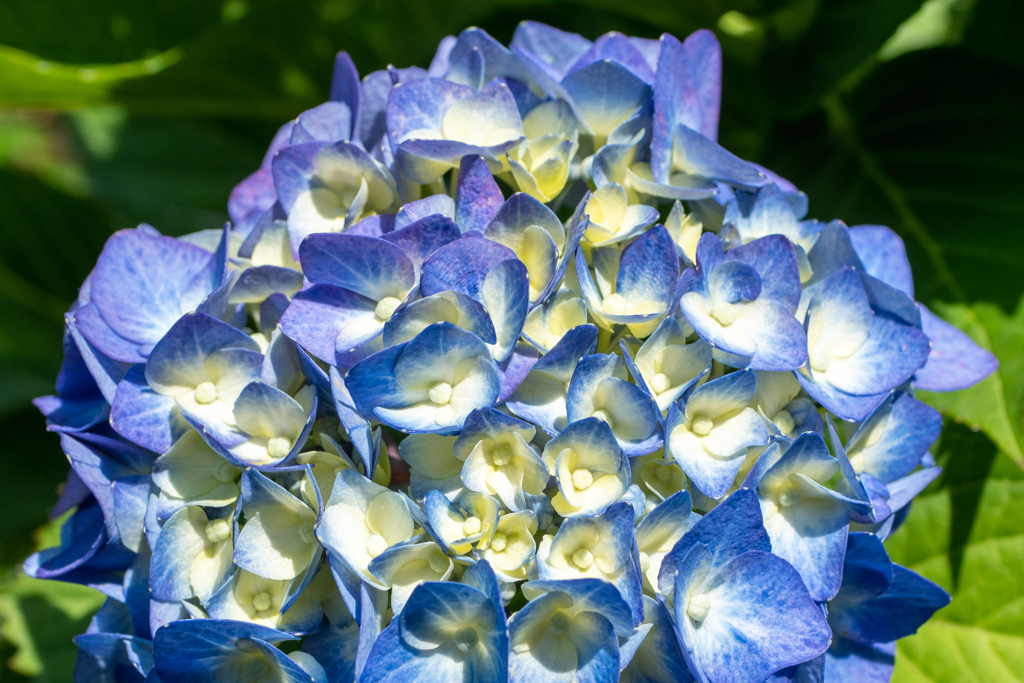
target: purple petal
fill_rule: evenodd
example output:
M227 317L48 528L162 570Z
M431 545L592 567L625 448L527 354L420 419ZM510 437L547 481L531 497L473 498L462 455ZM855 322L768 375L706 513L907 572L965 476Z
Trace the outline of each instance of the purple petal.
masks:
M482 232L492 220L504 201L504 197L493 178L492 174L483 157L477 156L467 156L462 159L459 170L456 197L456 221L463 232L477 230Z
M931 341L931 350L925 363L915 374L914 383L917 388L932 391L953 391L973 386L995 372L999 366L999 361L992 353L976 344L967 334L936 316L922 304L918 304L924 332Z

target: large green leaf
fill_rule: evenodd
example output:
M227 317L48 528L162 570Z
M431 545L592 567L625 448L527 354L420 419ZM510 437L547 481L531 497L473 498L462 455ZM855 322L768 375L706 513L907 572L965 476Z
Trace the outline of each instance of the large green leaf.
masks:
M982 429L1019 467L1024 467L1022 413L1024 406L1024 299L1013 316L1007 316L996 306L988 304L938 306L936 310L944 318L970 335L978 344L994 353L1000 361L1000 367L995 373L977 385L965 390L948 393L920 392L920 398L945 414L976 429Z
M0 635L15 651L6 663L10 670L41 683L63 683L70 680L78 650L71 640L74 636L84 632L92 615L103 604L104 596L95 590L80 585L32 579L21 574L17 579L0 586Z
M1007 459L995 456L994 448L983 436L955 427L943 439L941 459L947 466L937 490L919 496L904 526L885 543L893 561L920 573L949 591L954 600L914 635L899 642L894 679L896 683L913 682L1020 681L1024 670L1024 574L1019 570L1024 564L1024 474Z

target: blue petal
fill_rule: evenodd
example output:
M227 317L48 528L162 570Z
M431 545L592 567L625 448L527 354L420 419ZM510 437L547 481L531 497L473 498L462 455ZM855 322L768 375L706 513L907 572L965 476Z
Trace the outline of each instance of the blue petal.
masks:
M698 629L681 622L689 619L683 604L676 602L676 617L681 629L692 628L694 647L693 655L703 673L711 680L728 680L741 670L748 680L763 680L776 671L806 661L823 653L830 643L831 633L819 608L811 599L795 569L781 558L755 549L740 555L713 573L710 584L704 589L711 602L711 612ZM744 633L745 638L737 638L735 633Z
M589 49L592 43L578 34L566 32L539 22L526 20L519 23L516 28L510 45L529 51L544 63L559 71L561 76L583 54Z
M503 403L514 393L523 382L539 358L539 352L529 344L519 342L510 356L504 362L494 364L500 376L500 390L497 403Z
M624 249L620 258L618 275L616 281L616 292L620 294L631 304L654 303L667 309L674 293L676 283L679 277L679 262L674 243L665 227L659 225L643 234Z
M402 352L409 344L404 343L383 350L361 361L349 371L345 378L345 385L350 393L354 407L366 419L374 418L374 408L379 405L388 405L401 406L413 401L419 397L404 389L395 376L395 366Z
M480 408L472 412L467 418L460 434L453 446L453 451L460 460L466 459L480 440L488 438L493 439L506 432L516 432L527 442L532 440L535 430L532 426L523 421L505 414L494 408Z
M384 629L388 608L388 591L376 589L363 581L359 583L358 621L359 621L357 650L355 666L355 678L362 681L360 677L369 659L376 641L384 639L379 638Z
M513 414L536 424L553 436L568 424L566 410L566 387L580 358L595 351L597 343L597 328L591 325L584 325L573 328L567 332L555 347L534 364L526 378L507 400L506 405Z
M301 272L287 268L270 265L250 267L244 271L231 289L228 298L228 303L260 303L275 292L281 292L290 297L300 290L303 284L303 277Z
M65 340L65 365L71 363L74 367L74 356L78 357L80 363L86 367L96 387L108 403L112 403L117 386L129 369L131 365L110 358L91 343L77 327L78 315L84 310L80 309L74 313L65 316L68 333L74 344L70 346ZM91 392L84 386L80 390L72 392L62 385L66 376L63 367L58 379L57 392L63 397L69 394L76 395L86 395ZM85 308L96 311L95 305L89 304ZM137 356L137 352L132 350L130 355ZM82 378L82 384L87 385L88 381ZM93 316L99 318L98 313Z
M742 489L732 494L708 513L684 535L663 560L659 580L659 591L670 599L674 592L675 565L682 560L693 546L698 543L706 545L712 554L712 568L718 568L748 550L771 551L771 543L763 525L760 505L756 495L751 491Z
M942 424L941 414L904 392L897 392L884 401L858 428L846 447L848 456L855 459L857 472L867 472L887 483L904 476L917 467L923 456L938 437ZM871 430L882 431L876 436Z
M841 683L852 682L885 682L891 680L895 662L896 643L862 644L837 636L832 645L825 655L824 675L826 680Z
M626 68L641 80L649 85L653 86L655 80L653 71L636 45L626 36L617 32L610 32L598 38L589 49L574 62L570 71L575 71L598 61L612 61Z
M842 221L836 220L823 226L816 240L814 247L808 252L807 257L812 269L812 278L806 283L810 285L815 284L840 269L847 267L863 272L865 268L852 243L850 231Z
M668 184L671 171L673 139L676 123L682 123L712 141L716 140L720 105L722 64L721 49L713 33L703 29L692 34L682 43L669 34L664 34L661 40L654 91L654 137L651 151L653 176L658 183Z
M893 580L893 565L889 558L881 541L876 535L862 532L851 532L848 536L843 569L842 588L834 600L830 602L829 609L834 619L839 618L847 606L855 606L866 600L873 598L887 591Z
M389 346L410 340L431 324L442 321L451 323L474 334L488 344L496 343L495 329L487 309L474 299L455 291L446 291L413 302L394 314L384 325L384 345Z
M190 581L190 575L192 564L199 553L205 550L205 538L199 534L193 525L198 522L205 524L206 515L199 508L187 506L174 513L161 529L152 557L150 567L150 584L153 597L160 600L173 600L178 601L192 597L194 593ZM213 584L218 587L229 577L227 572L213 580ZM231 568L229 562L225 569L229 572ZM205 525L200 532L205 533Z
M358 628L351 626L340 628L325 619L319 628L310 634L303 642L301 651L310 654L323 666L329 681L349 682L353 680L355 671L355 660L359 634Z
M776 183L768 183L754 194L743 191L737 191L734 199L728 203L722 220L733 223L743 241L748 241L768 235L777 234L786 236L806 253L812 248L823 226L816 221L800 221L799 217L806 212L806 199L798 214L790 198L795 195L784 192Z
M517 192L501 205L486 226L483 235L512 249L518 243L526 229L532 226L539 226L549 233L560 251L565 244L565 231L560 220L545 204L522 192Z
M637 681L641 683L689 683L694 680L688 669L669 613L664 604L644 596L645 622L652 626L644 640L624 670L630 681Z
M310 236L303 241L299 251L299 256L306 277L315 284L329 284L353 291L376 302L389 296L402 300L415 283L415 277L413 263L401 247L380 239L345 234L319 233Z
M347 106L353 117L351 131L358 131L359 127L358 115L361 110L361 90L358 71L347 51L340 51L336 56L332 76L329 97L330 101L343 103Z
M310 678L299 666L271 644L296 639L277 630L243 622L209 619L191 619L174 622L159 630L154 640L155 669L164 683L184 683L188 681L213 682L221 676L220 666L229 665L239 667L238 659L260 655L274 663L279 670L282 680L292 683L308 682Z
M527 74L517 59L502 45L482 29L474 27L461 31L448 56L450 67L447 78L456 82L462 82L459 78L460 73L457 66L464 61L464 55L475 52L479 54L483 62L484 70L479 79L484 84L490 83L494 78L510 77L522 82L528 82Z
M639 387L625 380L626 368L621 358L613 354L608 356L600 355L583 357L577 365L568 388L566 401L568 422L572 423L593 416L600 410L609 417L614 435L623 451L628 458L656 451L662 439L659 408L652 398Z
M651 88L623 66L609 61L598 61L571 72L559 83L568 95L585 131L600 138L606 137L620 124L641 106L648 102L651 96Z
M712 300L733 303L741 302L745 300L752 301L760 296L761 286L761 277L750 264L735 260L730 260L722 263L707 275L702 269L702 274L706 277L708 290Z
M329 285L313 285L297 294L281 319L279 324L285 334L319 359L333 365L347 365L342 357L379 335L385 325L375 317L376 301L346 289Z
M304 521L312 524L319 515L280 485L255 470L249 469L242 474L240 505L247 521L258 520L255 525L247 523L236 536L233 559L236 566L268 579L289 580L302 575L311 564L315 542L307 543L300 537L299 528ZM282 604L282 613L291 605Z
M716 416L745 406L751 402L756 391L756 375L751 371L744 370L731 373L715 380L710 381L697 388L686 401L687 408L697 408L711 416Z
M451 219L455 218L455 204L451 197L445 194L436 194L404 204L396 215L394 226L396 230L416 222L430 216L441 215Z
M285 147L275 154L272 164L272 169L274 184L280 204L286 213L290 213L299 195L309 189L309 183L315 172L315 162L317 154L325 145L320 142L311 142Z
M462 232L478 231L483 232L499 210L504 200L502 193L493 178L492 174L482 156L463 156L459 170L455 201L455 219Z
M194 309L215 286L193 286L193 281L201 276L213 257L203 249L172 238L149 235L135 230L121 230L109 239L90 278L90 296L104 320L116 334L128 341L143 346L155 344L184 312Z
M902 509L942 472L942 467L932 467L923 468L892 482L888 486L889 497L886 502L892 511L897 512Z
M794 247L788 239L780 235L771 235L750 242L729 251L727 258L739 260L753 267L760 278L760 297L775 300L788 305L794 312L800 302L801 288L799 268Z
M757 187L767 182L767 178L754 166L729 152L712 140L681 123L677 123L674 132L672 158L674 167L692 175L745 187Z
M972 386L993 373L999 367L999 362L992 353L976 344L971 338L957 328L937 317L922 304L918 304L920 309L923 331L931 340L931 350L925 363L915 374L914 383L918 388L931 391L954 391Z
M856 253L868 274L913 297L914 293L913 280L910 265L902 239L888 227L875 225L861 225L849 228L849 238Z
M817 383L805 376L803 372L793 372L804 390L827 410L840 419L858 422L866 418L889 394L885 392L863 396L856 396L842 391L825 382Z
M150 385L159 390L163 387L194 386L208 377L204 366L209 356L217 351L229 349L248 351L258 356L259 346L245 333L225 323L200 313L190 313L181 317L153 349L146 364L145 375Z
M829 621L836 635L863 643L886 642L911 635L937 611L951 602L949 594L937 585L912 571L897 565L892 565L892 582L886 590L878 595L857 601L843 601L834 614L830 614Z
M299 115L291 132L290 144L294 145L311 142L334 143L340 141L347 141L351 134L353 113L349 106L342 102L326 102Z
M920 330L879 316L875 316L867 339L850 358L833 362L833 366L841 365L841 373L829 372L827 376L830 383L841 391L860 396L876 394L898 386L907 380L924 364L930 349L929 340Z
M146 380L144 366L138 365L133 367L119 384L111 410L110 423L114 430L126 439L157 453L166 452L189 428L173 398L159 394L152 390Z
M830 599L838 592L842 578L842 568L849 522L849 510L842 502L823 496L812 498L806 495L803 500L795 505L778 509L775 514L765 518L765 526L772 543L772 549L775 554L791 563L799 572L812 598L820 602ZM764 501L763 510L768 514L776 504L771 501Z
M498 342L488 346L495 361L503 362L513 353L524 324L529 304L529 274L525 265L517 259L503 261L494 266L487 274L480 291L482 301L490 313Z
M427 296L449 290L461 292L484 303L482 293L487 275L498 263L507 260L517 260L515 252L495 242L478 237L469 236L453 242L439 249L424 263L421 280L422 295Z
M611 623L599 613L590 611L577 612L570 596L558 590L541 596L524 606L514 617L510 624L512 641L529 647L525 650L514 648L509 659L509 683L522 683L539 680L592 681L596 683L612 683L618 679L619 667L618 639ZM541 634L540 629L547 631L547 622L551 615L563 607L571 610L569 631L557 639Z

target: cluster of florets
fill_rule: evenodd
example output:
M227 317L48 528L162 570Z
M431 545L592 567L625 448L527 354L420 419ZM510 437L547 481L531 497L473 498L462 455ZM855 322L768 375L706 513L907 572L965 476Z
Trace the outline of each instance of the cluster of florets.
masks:
M388 68L360 79L346 53L338 56L330 100L280 128L261 168L237 187L229 205L233 225L173 240L146 225L112 235L69 314L58 396L37 400L74 468L56 512L71 511L60 547L38 552L25 565L29 575L90 584L110 596L78 643L80 681L634 681L883 680L891 672L895 640L916 630L949 597L939 587L890 561L881 542L900 523L912 498L940 472L928 450L940 431L941 417L914 397L914 386L941 392L968 386L993 371L994 359L914 301L910 268L900 239L886 227L805 220L807 198L785 180L728 152L716 142L722 55L711 32L648 41L611 33L595 41L527 21L507 49L478 28L444 40L429 70Z

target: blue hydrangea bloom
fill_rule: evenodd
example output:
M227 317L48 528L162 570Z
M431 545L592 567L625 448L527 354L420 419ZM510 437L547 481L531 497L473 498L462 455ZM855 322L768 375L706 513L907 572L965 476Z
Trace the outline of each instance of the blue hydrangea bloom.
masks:
M112 235L65 317L64 360L53 394L35 400L72 465L54 515L67 514L59 545L36 552L23 564L27 575L89 585L109 596L77 643L76 681L262 681L316 683L447 681L739 682L888 679L896 640L913 632L950 598L937 586L890 562L881 544L906 514L908 503L941 471L929 453L942 421L914 390L949 391L974 385L996 369L996 358L914 300L913 278L902 241L888 227L809 219L808 198L787 180L726 150L718 141L723 54L712 32L649 40L611 32L593 40L534 22L522 22L508 47L476 27L442 40L430 65L360 74L346 52L337 56L328 100L280 127L259 167L230 193L227 227L171 239L147 224Z

